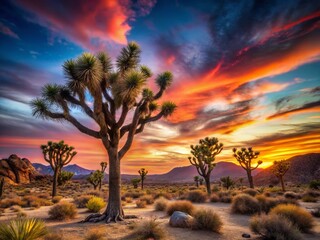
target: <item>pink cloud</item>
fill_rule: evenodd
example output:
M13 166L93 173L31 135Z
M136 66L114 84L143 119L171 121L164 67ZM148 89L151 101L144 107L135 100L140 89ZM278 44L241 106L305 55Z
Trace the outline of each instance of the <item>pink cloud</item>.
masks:
M18 39L20 39L18 35L14 32L7 26L0 22L0 32L8 36Z

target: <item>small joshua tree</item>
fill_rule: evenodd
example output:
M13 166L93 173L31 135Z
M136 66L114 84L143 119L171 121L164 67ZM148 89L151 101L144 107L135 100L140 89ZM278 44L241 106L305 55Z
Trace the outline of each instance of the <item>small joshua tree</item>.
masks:
M200 177L198 176L194 176L194 180L196 184L197 189L199 186Z
M144 187L144 182L145 178L148 173L148 172L145 168L141 168L138 172L140 176L141 180L141 187L142 191Z
M222 181L222 186L226 188L227 190L235 185L235 183L231 178L230 176L226 176L228 177L224 177L220 178L221 183Z
M244 178L242 178L242 177L238 179L240 186L241 191L243 187L243 182Z
M61 172L58 177L58 186L62 186L66 184L67 182L71 180L71 179L74 175L74 173L72 172L65 171L61 171Z
M131 178L131 183L133 184L134 188L138 188L138 184L140 183L141 179L137 178L133 178L132 180Z
M214 160L215 162L215 156L219 154L222 150L223 148L223 144L219 142L217 138L212 138L206 137L205 139L201 139L199 140L199 144L195 146L191 145L191 154L194 156L188 158L191 164L196 167L197 170L199 175L203 177L206 184L207 192L210 196L211 192L210 183L210 175L215 165Z
M52 197L56 196L57 190L58 177L63 167L70 163L73 158L77 153L78 152L74 151L74 147L68 145L64 143L64 141L57 142L53 142L49 141L47 145L41 145L42 152L44 156L44 160L49 163L53 171L53 180Z
M253 160L259 157L260 152L254 152L252 148L250 147L248 148L240 148L242 149L238 151L235 147L233 150L233 155L239 163L242 168L246 171L250 187L250 188L254 188L252 173L252 171L253 171L258 168L258 166L262 164L262 161L260 160L258 161L256 166L254 167L252 167L252 160Z
M274 163L271 169L271 170L275 176L279 179L281 183L283 193L285 191L285 187L283 178L285 174L286 174L290 167L290 163L288 161L284 160L279 160L281 161L274 161Z
M102 186L102 182L104 178L105 171L107 167L108 163L106 162L102 162L100 163L101 169L101 173L102 171L103 175L100 181L99 186L99 190L101 190Z
M94 190L96 190L100 183L102 178L103 178L104 174L104 173L99 170L96 170L96 171L89 173L91 174L87 177L87 181L94 187Z
M204 181L204 179L203 178L199 178L199 182L200 186L202 186Z

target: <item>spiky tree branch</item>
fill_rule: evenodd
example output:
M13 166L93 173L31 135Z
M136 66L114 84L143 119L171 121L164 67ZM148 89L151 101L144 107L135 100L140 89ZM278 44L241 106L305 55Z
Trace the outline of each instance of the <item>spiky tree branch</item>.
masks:
M272 167L271 168L272 173L280 180L283 192L285 191L285 187L283 178L285 174L286 174L290 167L290 162L289 162L286 160L281 160L279 161L274 161L274 163Z
M146 176L148 173L148 172L145 168L141 168L138 172L140 176L141 182L141 187L142 191L144 187L144 181L146 177Z

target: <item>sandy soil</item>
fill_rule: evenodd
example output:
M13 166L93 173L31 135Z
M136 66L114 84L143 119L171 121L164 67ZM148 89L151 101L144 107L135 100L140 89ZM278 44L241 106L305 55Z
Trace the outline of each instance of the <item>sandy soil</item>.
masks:
M249 233L253 237L250 239L256 239L256 236L251 233L248 226L250 217L248 216L232 214L230 212L230 204L220 203L206 203L204 204L195 204L196 206L213 208L221 217L224 223L223 229L221 234L214 233L207 231L196 231L187 229L173 228L168 226L169 219L164 212L157 212L153 210L153 206L148 206L147 208L141 209L136 208L134 204L127 204L124 208L125 213L137 215L140 219L127 220L123 222L107 224L103 223L84 223L77 223L85 218L88 214L85 209L79 209L76 219L69 221L56 221L48 220L48 211L51 207L43 207L33 210L26 209L25 212L29 217L34 217L46 220L47 225L52 232L62 233L65 238L69 240L80 240L90 231L97 231L105 233L107 239L111 240L116 239L129 239L128 236L132 230L130 230L130 224L136 221L141 221L141 219L153 218L157 218L166 231L167 236L166 239L171 240L198 240L196 239L206 240L213 239L234 240L245 239L240 236L244 233ZM304 239L316 240L320 238L320 220L316 218L316 225L313 234L304 234ZM6 221L15 217L16 214L7 209L3 216L0 217L0 222ZM318 203L301 203L301 205L307 208L314 208ZM64 199L69 201L72 199Z

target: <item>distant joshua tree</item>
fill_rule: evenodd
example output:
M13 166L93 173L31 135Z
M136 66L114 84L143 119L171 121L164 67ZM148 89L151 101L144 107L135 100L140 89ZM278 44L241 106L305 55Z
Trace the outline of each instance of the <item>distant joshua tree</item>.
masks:
M144 182L145 178L148 173L148 172L145 168L141 168L138 172L140 176L141 180L141 187L142 191L144 187Z
M243 187L243 182L244 178L242 177L241 177L238 179L240 186L241 191Z
M285 191L285 187L284 180L283 178L285 174L286 174L290 167L290 163L288 161L284 160L279 160L281 161L274 161L274 163L271 169L272 173L279 179L281 183L283 193Z
M101 162L100 164L101 168L101 172L103 173L103 175L101 179L100 178L99 187L100 192L102 187L102 182L104 178L105 171L107 167L108 163L106 162Z
M210 181L210 175L215 166L215 163L214 163L216 155L217 155L221 152L223 148L223 144L219 142L217 138L212 138L206 137L205 139L201 139L199 140L199 144L195 146L191 145L191 154L194 156L188 158L191 164L196 167L197 170L199 175L203 177L206 184L207 192L210 196L211 192Z
M248 148L240 148L242 149L238 151L235 147L233 150L233 155L239 163L242 168L246 171L250 187L250 188L254 188L252 173L252 171L253 171L258 168L258 166L262 164L262 161L260 160L258 161L256 166L254 167L252 167L252 160L253 160L259 157L260 152L254 152L252 148L250 147Z
M138 188L138 184L140 183L141 179L139 178L135 178L131 179L131 181L132 185L133 183L134 188Z
M204 181L204 179L203 178L199 178L199 182L200 186L202 186Z
M95 191L100 184L101 180L102 179L104 175L102 174L104 173L99 170L97 170L95 171L90 173L90 174L87 178L87 180L93 187Z
M157 121L172 115L176 108L175 103L168 101L162 101L161 107L157 103L172 83L173 77L172 73L167 71L161 73L154 78L158 89L154 93L148 86L148 81L153 75L148 67L140 64L141 49L137 43L130 42L127 46L123 47L114 65L108 54L104 52L96 54L84 53L76 59L69 60L64 63L63 68L66 81L63 85L48 84L43 87L42 96L33 100L31 104L33 115L40 118L67 122L72 124L82 133L101 141L109 156L109 186L108 205L104 213L90 215L83 221L87 222L112 221L120 221L124 219L124 213L121 202L121 178L120 163L133 144L134 137L143 131L146 124ZM79 121L84 116L90 118L94 126L88 126ZM74 109L81 109L82 116L78 118ZM88 105L88 98L92 104Z
M194 176L194 180L196 184L197 189L199 186L200 177L198 176Z
M61 173L62 168L68 164L70 163L73 158L77 153L72 146L69 146L62 141L58 142L54 142L48 141L48 145L41 145L42 152L44 156L44 160L49 163L53 171L53 180L52 197L56 196L57 190L58 177Z
M235 183L231 178L230 176L226 176L228 177L224 177L220 178L221 183L222 181L222 186L226 188L227 190L235 185Z

